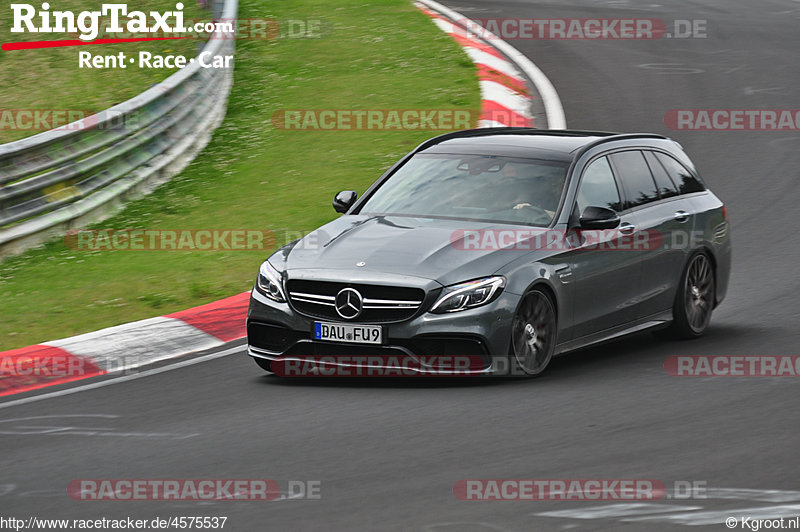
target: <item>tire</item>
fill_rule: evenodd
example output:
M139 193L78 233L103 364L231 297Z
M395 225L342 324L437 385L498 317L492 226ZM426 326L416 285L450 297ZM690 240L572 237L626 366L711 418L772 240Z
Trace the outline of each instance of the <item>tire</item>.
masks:
M265 371L270 373L274 373L271 366L271 361L266 359L256 357L252 357L255 362L259 367Z
M534 377L542 374L549 364L552 358L555 346L557 323L555 308L549 296L542 291L534 288L522 298L512 322L511 333L510 358L511 368L515 367L527 377Z
M691 257L681 277L681 282L677 291L673 309L673 323L671 330L674 337L685 339L696 338L702 335L709 325L715 301L715 275L709 255L705 252L699 252Z

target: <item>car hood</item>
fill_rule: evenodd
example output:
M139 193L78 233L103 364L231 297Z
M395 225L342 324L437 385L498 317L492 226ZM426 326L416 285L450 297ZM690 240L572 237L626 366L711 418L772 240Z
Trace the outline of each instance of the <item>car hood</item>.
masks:
M506 264L520 257L524 253L517 249L497 249L496 245L488 249L465 249L463 231L533 229L529 227L504 224L396 216L346 215L326 224L295 243L279 250L271 259L274 265L289 272L290 277L293 270L324 270L327 278L336 277L358 280L387 274L420 277L447 285L493 274Z

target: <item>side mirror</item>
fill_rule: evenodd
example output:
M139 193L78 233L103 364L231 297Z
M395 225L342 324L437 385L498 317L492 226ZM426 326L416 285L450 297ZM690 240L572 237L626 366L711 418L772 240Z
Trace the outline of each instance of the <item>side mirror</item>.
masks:
M355 202L358 196L355 191L342 191L335 195L333 202L333 207L336 212L342 213L346 213Z
M582 213L579 220L581 228L588 229L612 229L617 227L620 223L620 219L615 211L607 208L594 206L589 206Z

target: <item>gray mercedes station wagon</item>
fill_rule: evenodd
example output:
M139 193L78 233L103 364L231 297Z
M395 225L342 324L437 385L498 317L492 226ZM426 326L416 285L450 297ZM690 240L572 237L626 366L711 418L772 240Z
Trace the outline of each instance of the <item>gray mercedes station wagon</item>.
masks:
M287 376L289 365L301 361L313 370L367 368L368 372L336 374L371 375L370 371L399 365L406 373L448 375L487 374L534 376L541 374L555 355L645 329L662 329L682 338L698 337L708 328L712 312L726 294L731 266L731 240L725 205L704 184L696 168L679 144L661 135L539 130L527 128L489 128L448 133L424 142L383 174L360 198L353 190L337 193L332 206L344 215L278 250L261 265L251 297L247 321L248 353L263 369Z

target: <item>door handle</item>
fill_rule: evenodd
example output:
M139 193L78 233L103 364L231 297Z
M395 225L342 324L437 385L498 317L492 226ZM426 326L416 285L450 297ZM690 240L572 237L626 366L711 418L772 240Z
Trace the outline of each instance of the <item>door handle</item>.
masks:
M619 232L623 234L632 234L635 230L635 226L629 223L625 222L619 226Z
M675 220L680 223L683 223L687 221L689 217L689 215L686 211L680 210L674 214L674 220Z

